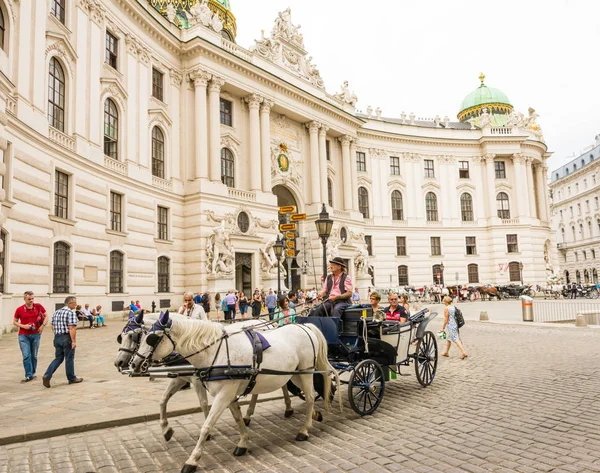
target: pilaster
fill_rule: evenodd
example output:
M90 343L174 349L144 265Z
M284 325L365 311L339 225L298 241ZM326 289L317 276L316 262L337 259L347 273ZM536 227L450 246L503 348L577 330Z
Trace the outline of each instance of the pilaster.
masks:
M207 98L207 86L212 77L210 73L202 69L195 69L189 73L188 77L194 86L194 107L195 129L195 154L194 158L195 166L195 179L207 179L209 176L209 155L208 146L209 140Z
M221 177L220 154L221 150L220 127L220 91L225 82L223 78L213 75L209 87L209 163L210 161L209 172L210 180L216 183L221 182Z
M310 174L311 190L310 194L311 198L311 203L321 203L321 192L320 187L321 183L320 176L319 151L318 132L321 124L315 120L306 124L306 126L309 132L310 148Z
M342 148L343 181L342 179L344 202L344 210L348 211L352 211L352 193L356 193L358 192L357 188L352 189L352 182L351 169L352 163L350 151L350 144L352 140L351 136L345 135L337 139L341 142Z
M270 110L274 105L274 101L265 97L260 108L260 120L261 142L261 151L262 191L266 193L272 193L271 167L271 155L270 142L271 138L270 131Z
M249 112L249 159L250 166L248 170L250 174L250 188L253 192L262 190L261 152L260 127L260 105L264 99L259 94L251 94L243 99L248 104Z

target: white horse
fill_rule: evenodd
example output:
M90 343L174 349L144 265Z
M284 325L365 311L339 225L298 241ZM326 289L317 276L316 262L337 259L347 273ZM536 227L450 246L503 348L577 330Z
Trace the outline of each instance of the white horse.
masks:
M327 359L327 342L318 328L310 324L302 325L290 324L271 331L261 333L271 346L263 352L261 370L271 370L268 374L258 373L250 394L266 394L281 388L290 380L304 391L307 409L305 423L295 438L299 441L308 440L308 431L312 426L314 405L313 370L321 371L324 377L324 407L329 410L332 373L339 387L339 377ZM165 315L149 330L131 364L133 371L138 372L151 361L159 361L175 350L190 361L197 368L253 366L254 354L253 346L243 331L236 333L226 332L221 324L202 320L174 321ZM236 456L246 454L248 446L248 435L238 401L249 385L249 378L239 379L219 379L206 381L207 389L214 398L214 402L202 427L198 443L182 469L181 473L192 473L197 470L207 437L214 425L226 408L230 409L240 432L240 440L234 452ZM307 374L295 374L304 370Z
M145 332L145 324L154 324L158 318L152 318L152 314L145 314L141 310L136 317L131 315L117 341L121 344L114 365L120 370L129 366L130 361L139 348L142 337ZM188 382L193 387L205 418L209 410L207 393L201 381L195 376L180 376L171 379L159 402L159 421L164 438L168 442L172 437L175 431L169 425L167 414L167 405L172 396L182 389ZM256 330L269 330L274 327L259 320L248 320L225 326L226 331L239 331L239 327L258 326ZM290 417L294 414L288 389L285 385L282 389L286 408L284 414L286 418ZM249 424L257 403L258 395L253 394L244 419L245 426ZM184 315L172 314L175 319L188 320Z

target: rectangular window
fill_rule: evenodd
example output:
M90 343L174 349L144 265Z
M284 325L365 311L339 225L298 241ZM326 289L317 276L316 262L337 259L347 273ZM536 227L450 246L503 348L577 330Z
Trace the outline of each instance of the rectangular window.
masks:
M468 179L469 177L469 162L467 161L459 161L459 178L464 179Z
M506 177L505 161L496 161L494 162L495 174L495 178L498 179L505 179Z
M363 152L357 152L356 155L357 168L359 172L360 171L366 172L366 154Z
M398 157L392 157L394 156L390 157L390 174L393 175L400 175L400 158Z
M506 235L507 245L507 252L510 253L518 253L518 242L517 235L515 234L508 234Z
M372 241L372 236L366 235L365 236L365 242L367 249L367 251L369 256L373 256Z
M160 240L168 240L168 209L164 207L158 206L157 209L157 238Z
M583 180L584 186L584 187L586 190L588 186L587 185L587 179L585 179Z
M111 226L111 230L119 232L123 231L122 230L122 195L115 192L110 192L110 208Z
M440 256L441 254L441 237L431 237L430 239L431 253L432 256Z
M152 96L161 101L163 101L163 90L164 74L157 70L158 69L152 68Z
M55 173L55 216L62 218L67 219L69 215L68 202L69 204L69 176L63 172L57 171Z
M433 178L435 177L434 166L434 162L433 160L425 159L424 161L424 165L425 177L428 178Z
M590 205L589 200L586 200L586 209L588 213L590 210Z
M476 237L466 237L466 254L469 255L475 255L477 254L476 245Z
M62 24L65 24L65 0L52 0L51 7L51 14L55 16Z
M407 286L409 285L408 274L408 267L404 265L398 267L398 285L401 286Z
M396 252L397 256L406 256L407 252L406 243L406 237L402 236L397 236L396 239Z
M577 205L578 213L578 215L581 215L581 205L579 202Z
M468 265L468 280L469 284L478 283L479 283L478 266L477 264L472 264Z
M330 140L326 140L325 144L326 154L326 159L327 161L331 161L330 146Z
M599 207L599 197L595 197L595 208L598 209Z
M232 127L232 102L221 98L220 101L220 123Z
M107 64L117 70L118 46L118 39L112 34L108 31L106 31L106 38L105 61Z

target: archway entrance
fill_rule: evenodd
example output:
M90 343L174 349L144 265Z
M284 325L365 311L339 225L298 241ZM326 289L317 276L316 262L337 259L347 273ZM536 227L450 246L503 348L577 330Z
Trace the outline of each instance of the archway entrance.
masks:
M295 258L291 258L287 257L285 263L288 273L286 284L290 289L292 291L297 291L300 287L300 268ZM295 206L298 210L298 205L296 199L290 190L286 187L282 185L275 185L272 190L273 194L277 197L277 203L278 207L289 206ZM279 223L289 223L289 214L278 214ZM296 230L295 242L297 246L299 243L298 238L299 234ZM296 245L296 255L298 248Z
M244 253L239 253L235 252L235 278L236 284L235 288L240 291L244 292L246 296L252 295L252 254Z

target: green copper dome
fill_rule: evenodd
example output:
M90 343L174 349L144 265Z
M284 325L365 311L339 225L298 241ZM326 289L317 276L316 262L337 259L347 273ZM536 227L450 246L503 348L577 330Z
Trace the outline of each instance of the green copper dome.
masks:
M499 127L505 116L512 112L513 107L510 101L506 95L498 89L489 87L484 84L485 75L482 73L479 77L481 84L478 88L466 96L461 105L457 118L461 121L465 121L471 118L477 118L482 113L483 108L487 108L490 114L497 117L493 122L497 122Z
M215 0L225 8L229 10L231 10L230 4L229 0Z

